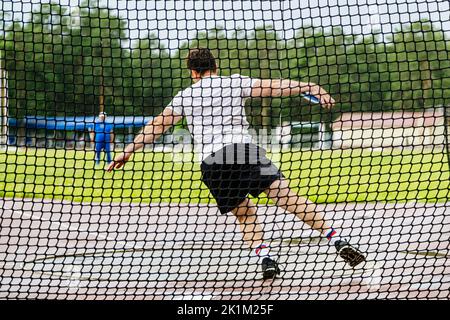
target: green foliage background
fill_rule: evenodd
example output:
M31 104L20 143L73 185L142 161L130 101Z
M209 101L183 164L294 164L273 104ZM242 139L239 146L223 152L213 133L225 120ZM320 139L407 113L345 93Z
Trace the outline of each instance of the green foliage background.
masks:
M254 77L298 79L320 83L335 96L338 103L332 114L324 113L319 107L303 105L300 98L270 99L254 99L248 113L253 125L267 127L277 124L281 112L284 121L329 121L344 111L416 110L448 103L450 98L450 42L445 32L428 21L423 20L400 25L390 34L373 33L368 35L346 34L342 28L325 29L306 25L296 30L294 39L284 39L269 25L252 30L236 30L232 35L219 28L197 33L196 40L184 43L175 52L169 51L153 33L131 42L131 47L123 45L129 42L127 20L117 15L117 11L98 7L94 2L86 0L80 3L80 24L72 25L69 7L56 4L44 4L36 5L29 21L13 21L10 12L2 12L0 18L5 30L0 30L0 46L9 74L9 117L21 118L27 115L65 116L70 115L93 115L98 111L100 83L104 86L106 111L114 115L154 115L160 112L176 92L189 85L190 80L184 66L184 58L189 47L202 46L211 48L218 58L221 75L237 73Z

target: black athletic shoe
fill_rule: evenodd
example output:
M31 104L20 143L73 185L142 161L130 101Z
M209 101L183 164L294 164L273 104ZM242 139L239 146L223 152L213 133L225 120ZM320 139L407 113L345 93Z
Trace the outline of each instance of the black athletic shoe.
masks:
M265 280L269 279L273 279L278 275L280 274L280 269L277 262L267 257L263 259L262 264L263 279Z
M364 254L354 247L349 244L346 240L338 240L335 244L336 249L341 258L352 267L354 267L363 262L366 261Z

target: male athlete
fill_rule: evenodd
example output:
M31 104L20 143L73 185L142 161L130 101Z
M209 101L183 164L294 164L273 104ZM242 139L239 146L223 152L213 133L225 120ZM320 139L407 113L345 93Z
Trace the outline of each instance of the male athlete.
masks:
M107 163L110 163L112 158L111 155L111 144L114 140L114 135L112 127L113 127L111 123L106 123L106 116L107 116L105 112L101 112L98 117L94 124L94 129L91 133L91 141L95 141L95 157L96 165L100 165L101 156L101 152L104 150L106 154L106 159Z
M256 205L248 198L249 194L256 197L263 192L279 207L294 214L301 220L322 234L336 249L338 253L352 268L365 260L364 255L339 236L338 232L325 220L322 212L316 212L316 205L307 199L300 197L290 189L289 182L278 169L265 155L265 150L252 143L252 138L248 132L249 125L244 111L245 99L252 97L275 97L295 95L308 92L319 99L322 106L330 109L336 102L320 85L289 80L254 79L236 74L228 77L219 76L215 59L208 49L191 49L187 58L187 64L194 84L177 94L172 101L161 113L145 126L132 143L126 146L124 152L116 156L114 160L108 167L108 171L121 168L135 151L143 148L144 144L153 142L170 127L185 117L193 137L196 150L202 158L201 168L203 181L215 199L221 214L232 212L237 218L245 241L260 260L264 279L274 278L281 272L268 244L263 237L263 230L256 216Z

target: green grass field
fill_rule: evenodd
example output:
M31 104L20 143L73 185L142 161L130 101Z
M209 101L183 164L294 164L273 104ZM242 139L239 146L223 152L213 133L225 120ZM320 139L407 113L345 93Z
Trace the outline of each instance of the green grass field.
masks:
M173 155L168 153L141 152L136 154L133 160L126 165L124 170L108 173L99 168L95 169L93 151L83 151L43 149L29 149L25 151L0 153L0 197L53 198L79 202L176 202L207 203L213 200L205 186L200 181L201 174L198 163L188 162L174 162ZM326 151L287 152L279 156L273 155L285 175L290 178L292 188L300 194L320 203L343 202L390 201L445 202L450 201L449 170L446 153L407 151L376 152L365 150L332 150ZM263 196L259 202L268 201Z

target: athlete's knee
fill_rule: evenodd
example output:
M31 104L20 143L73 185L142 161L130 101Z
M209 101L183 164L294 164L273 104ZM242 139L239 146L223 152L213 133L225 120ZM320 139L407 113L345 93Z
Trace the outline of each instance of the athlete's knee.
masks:
M246 207L239 207L241 208L237 208L231 212L239 219L245 220L246 219L249 217L254 216L256 216L256 208L249 207L245 208Z
M265 190L264 191L270 199L285 197L286 197L290 190L289 187L289 183L284 179L280 179L282 180L277 180L275 181Z
M297 195L293 192L291 190L288 185L287 181L281 180L276 180L278 181L273 182L271 186L267 189L266 188L265 192L269 198L270 199L278 206L284 206L288 204L292 203L296 201Z
M250 199L246 199L234 209L233 208L232 212L236 217L240 218L244 218L247 216L251 216L256 215L256 206Z

